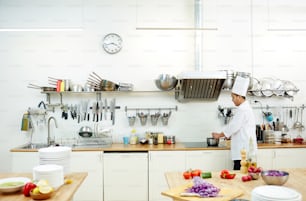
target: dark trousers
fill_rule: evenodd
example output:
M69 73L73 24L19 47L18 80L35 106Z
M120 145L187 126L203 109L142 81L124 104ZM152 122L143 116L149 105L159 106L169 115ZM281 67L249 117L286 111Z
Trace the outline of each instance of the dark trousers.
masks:
M240 170L241 164L240 165L241 160L234 160L233 163L234 161L234 165L233 170Z

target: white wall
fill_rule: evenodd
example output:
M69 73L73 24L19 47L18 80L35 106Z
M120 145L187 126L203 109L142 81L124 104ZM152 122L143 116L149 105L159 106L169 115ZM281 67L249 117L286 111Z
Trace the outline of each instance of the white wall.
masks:
M22 114L30 107L35 108L40 101L47 98L37 90L27 88L28 82L48 86L48 76L59 78L67 78L83 85L92 71L109 80L133 83L136 90L156 90L153 80L161 73L176 75L181 72L194 70L194 31L174 30L136 30L136 27L191 27L193 23L193 0L172 1L120 0L108 0L60 1L54 6L50 0L38 5L29 0L26 7L13 0L0 2L0 9L11 12L0 12L0 27L11 28L21 27L40 28L71 27L84 29L79 31L0 32L0 77L2 96L0 107L0 119L2 131L0 135L1 171L10 171L10 154L9 149L29 141L29 134L20 131ZM238 0L224 1L204 0L204 27L216 27L218 31L203 31L203 70L231 69L235 71L251 72L256 78L271 77L293 81L300 90L293 100L285 98L264 98L248 97L250 101L260 100L262 105L281 106L299 106L305 103L304 92L305 81L303 70L306 63L305 56L306 32L301 28L305 27L302 19L297 30L288 23L278 22L277 27L291 28L284 31L272 31L268 30L278 17L278 5L275 0L256 0L250 1ZM232 106L229 92L223 91L218 101L213 102L201 101L182 103L176 101L172 93L119 93L103 95L108 98L117 97L117 104L122 108L116 112L116 124L114 128L114 141L120 141L122 136L129 133L132 129L128 124L124 107L178 107L178 111L173 111L167 128L159 123L157 127L147 126L141 127L138 122L135 127L139 134L149 131L162 131L169 135L176 135L178 141L202 140L216 130L220 130L224 123L217 116L217 105ZM59 125L55 130L52 122L52 133L56 133L56 137L77 137L76 133L82 124L77 124L74 120L61 120L59 108L55 112L48 115L56 117ZM119 33L123 39L123 48L120 53L113 55L106 54L100 46L103 36L111 32ZM33 141L45 140L47 133L45 124L36 125ZM64 100L69 104L88 99L95 101L95 96L68 97L64 96ZM289 17L296 10L287 8L286 13ZM258 118L258 124L262 121L259 110L255 110ZM298 1L301 5L305 12L304 2ZM305 20L305 14L297 16ZM40 16L44 16L48 20L44 21Z

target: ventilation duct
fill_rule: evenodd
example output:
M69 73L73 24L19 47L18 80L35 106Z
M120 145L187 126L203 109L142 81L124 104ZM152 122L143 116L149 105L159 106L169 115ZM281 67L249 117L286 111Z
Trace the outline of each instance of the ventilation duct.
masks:
M180 102L188 101L193 100L217 100L219 96L227 76L225 71L202 72L202 36L203 32L199 29L203 27L202 20L202 0L195 0L194 4L195 16L194 15L195 23L195 28L197 28L195 32L195 72L189 72L183 73L178 76L178 83L176 87L175 94L175 98Z

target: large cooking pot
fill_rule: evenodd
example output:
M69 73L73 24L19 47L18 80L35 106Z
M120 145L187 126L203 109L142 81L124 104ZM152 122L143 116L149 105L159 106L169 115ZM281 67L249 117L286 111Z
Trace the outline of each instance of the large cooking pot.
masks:
M208 137L207 140L207 145L210 146L218 146L219 142L219 139L216 139L212 137Z
M222 89L232 89L234 83L234 79L235 75L234 71L230 70L226 70L227 77L223 84Z

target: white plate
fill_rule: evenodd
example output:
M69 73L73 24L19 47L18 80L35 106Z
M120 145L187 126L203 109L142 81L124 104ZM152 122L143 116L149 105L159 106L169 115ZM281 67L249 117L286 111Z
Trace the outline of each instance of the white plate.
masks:
M26 183L31 181L31 179L24 177L12 177L10 178L0 179L0 192L8 193L20 191ZM1 185L5 183L7 183L8 182L21 182L23 183L19 185L9 186L2 187Z
M301 194L293 189L285 187L279 186L270 185L266 185L264 186L260 186L253 189L252 194L253 199L251 200L257 200L253 198L257 198L259 200L265 201L276 200L280 201L283 200L292 200L297 201L301 200Z

